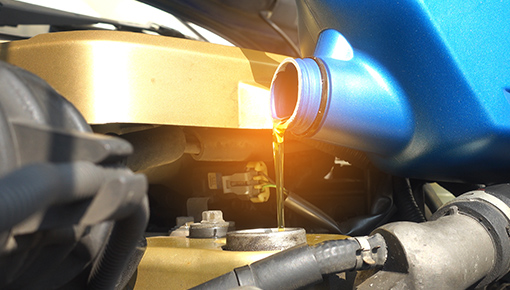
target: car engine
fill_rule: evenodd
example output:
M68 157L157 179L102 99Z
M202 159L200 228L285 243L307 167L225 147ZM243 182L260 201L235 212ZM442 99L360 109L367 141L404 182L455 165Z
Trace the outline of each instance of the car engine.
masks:
M167 0L71 1L67 2L0 0L0 289L505 289L510 283L510 75L509 3L505 1L420 1L246 0L238 1ZM147 11L153 12L143 21L135 19ZM82 8L67 9L71 2ZM93 6L98 13L85 13Z

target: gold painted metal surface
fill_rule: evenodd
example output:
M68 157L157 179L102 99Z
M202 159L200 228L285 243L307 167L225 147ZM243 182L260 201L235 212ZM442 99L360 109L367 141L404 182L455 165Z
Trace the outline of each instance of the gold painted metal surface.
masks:
M136 278L131 281L134 285L135 290L146 289L188 289L231 271L235 268L249 264L266 257L276 252L271 251L261 252L250 252L224 251L220 248L226 243L225 239L191 239L184 237L166 237L147 237L147 249L138 267ZM307 234L307 244L312 245L328 240L344 239L348 236L326 234Z
M152 237L147 239L148 244L147 249L138 267L135 285L135 289L188 289L233 270L234 268L246 265L266 257L275 252L245 252L223 251L220 247L225 244L225 239L214 240L212 239L190 239L183 237Z
M31 39L0 44L0 59L24 68L42 77L74 104L91 124L118 123L137 123L232 128L272 128L269 104L269 87L274 71L285 56L189 40L127 32L109 31L74 31L39 35Z

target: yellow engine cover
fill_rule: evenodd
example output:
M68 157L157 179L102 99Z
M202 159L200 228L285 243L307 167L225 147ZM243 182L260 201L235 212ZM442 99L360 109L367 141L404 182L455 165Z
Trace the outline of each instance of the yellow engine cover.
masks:
M225 238L219 239L191 239L184 237L164 236L166 237L147 237L147 249L130 284L135 289L188 289L231 271L235 268L249 264L276 253L276 251L253 252L243 251L224 251L221 247L225 245ZM328 240L344 239L348 236L327 234L307 234L307 243L311 245Z
M74 31L43 34L30 39L0 44L0 59L29 70L44 79L77 107L90 124L121 123L135 123L230 128L270 129L272 125L269 103L269 86L275 69L286 56L190 40L128 32L110 31Z

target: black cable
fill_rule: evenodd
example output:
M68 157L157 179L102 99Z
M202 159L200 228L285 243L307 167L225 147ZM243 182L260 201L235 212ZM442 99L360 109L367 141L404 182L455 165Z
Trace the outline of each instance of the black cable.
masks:
M199 40L205 42L209 42L205 37L194 28L187 22L185 21L179 21L185 26L192 32L195 34L198 39Z
M113 229L109 240L101 256L94 265L91 275L89 279L88 289L114 289L119 278L135 250L140 238L142 237L149 219L149 213L148 198L145 196L143 200L131 214L116 222Z
M425 216L421 210L414 196L412 188L409 179L403 178L393 177L394 195L394 200L397 207L401 214L402 219L414 222L422 222L426 221Z
M197 286L191 289L228 289L240 286L254 286L264 289L297 289L321 281L323 275L360 269L366 269L381 266L385 263L387 256L386 244L384 239L381 235L377 234L373 236L353 238L342 240L327 241L314 246L298 246L280 252L247 266L237 268L233 271L207 282Z

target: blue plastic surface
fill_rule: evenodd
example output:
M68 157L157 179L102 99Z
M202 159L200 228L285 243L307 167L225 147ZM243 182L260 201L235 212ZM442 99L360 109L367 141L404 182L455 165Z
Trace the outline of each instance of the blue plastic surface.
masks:
M337 144L380 155L388 155L401 151L407 144L411 138L414 130L413 117L404 93L388 72L382 67L360 52L350 49L341 34L334 30L325 30L321 35L314 56L320 59L327 72L328 78L328 103L323 120L318 131L313 137L315 139ZM336 49L325 50L325 46L338 47Z
M383 169L397 175L424 179L454 181L464 181L485 183L510 181L510 1L481 1L423 0L385 1L379 0L361 1L305 0L298 4L301 18L300 39L305 56L311 56L317 35L326 28L333 28L342 33L354 49L354 61L358 51L374 60L381 76L402 89L410 108L414 134L404 147L370 155L373 162ZM364 79L340 66L329 66L332 79L341 79L347 73L351 83ZM358 109L349 118L356 131L355 124L366 124L365 116L369 116L374 108ZM327 54L333 54L335 41L330 41L330 47L320 44L318 50ZM365 146L334 142L333 143L362 150L376 152ZM374 141L367 137L367 144Z
M358 51L354 51L347 41L339 32L330 29L322 32L313 59L286 59L280 66L273 81L271 92L273 119L288 119L289 125L288 130L297 135L305 135L314 139L345 146L381 155L393 154L403 150L412 137L414 127L412 114L405 95L391 76L379 65Z

